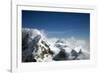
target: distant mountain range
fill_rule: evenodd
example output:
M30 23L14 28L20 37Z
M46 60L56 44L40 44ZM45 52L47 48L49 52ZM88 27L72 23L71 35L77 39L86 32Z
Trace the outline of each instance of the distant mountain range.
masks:
M88 51L82 47L84 45L79 45L75 44L78 42L74 40L69 41L69 42L63 39L57 39L54 41L50 40L50 38L46 37L44 33L37 29L26 28L22 28L22 62L42 62L55 61L70 60L85 60L89 59L89 51Z

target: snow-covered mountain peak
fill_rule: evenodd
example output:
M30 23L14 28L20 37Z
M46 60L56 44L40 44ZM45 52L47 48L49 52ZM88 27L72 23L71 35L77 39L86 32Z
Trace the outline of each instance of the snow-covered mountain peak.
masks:
M78 40L73 37L71 38L69 38L65 39L67 38L60 39L56 37L55 38L53 37L50 38L46 36L45 32L41 30L29 28L23 28L22 31L22 52L23 50L22 55L23 56L22 59L23 57L22 61L32 61L36 62L34 61L41 62L49 61L58 60L73 60L78 58L79 59L89 58L89 56L88 52L85 47L89 47L86 44L86 42L82 40ZM83 53L85 50L85 54L86 52L87 54L85 58L84 55L81 54L83 56L80 56L80 52L81 53Z

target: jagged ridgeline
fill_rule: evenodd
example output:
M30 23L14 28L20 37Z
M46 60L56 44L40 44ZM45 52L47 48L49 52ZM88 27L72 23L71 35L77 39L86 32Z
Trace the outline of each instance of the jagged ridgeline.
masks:
M80 42L74 39L75 40L66 39L66 41L63 37L63 39L58 39L58 38L54 41L51 40L54 38L49 38L45 36L43 32L41 32L41 30L30 28L22 28L22 62L43 62L56 61L60 61L64 60L62 61L67 60L65 61L70 60L85 60L89 59L89 50L85 50L89 48L90 47L86 48L87 47L86 44L84 48L84 44L77 44Z

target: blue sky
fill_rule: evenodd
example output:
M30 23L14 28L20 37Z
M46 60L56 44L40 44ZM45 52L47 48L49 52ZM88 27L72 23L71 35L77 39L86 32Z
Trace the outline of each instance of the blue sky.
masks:
M63 12L55 12L39 11L34 11L22 10L22 28L36 28L40 30L44 30L48 35L48 37L60 37L58 38L72 37L72 36L77 38L88 39L89 39L90 31L90 14L88 13L77 13L65 12L67 13Z

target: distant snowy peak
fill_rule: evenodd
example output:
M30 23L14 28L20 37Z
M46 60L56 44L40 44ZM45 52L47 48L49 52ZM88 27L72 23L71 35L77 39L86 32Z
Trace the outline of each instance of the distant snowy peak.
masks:
M79 53L81 49L82 52L82 46L79 45L77 46L73 44L71 45L68 44L71 42L67 42L66 44L66 40L59 40L61 39L57 40L55 43L55 46L60 49L64 49L67 53L71 53L72 50L77 51L75 52ZM72 41L73 41L73 40L72 39ZM74 41L75 41L75 40L74 39ZM75 47L72 47L73 46Z
M64 40L59 40L61 39L57 40L55 43L55 46L61 49L62 48L68 47L68 46Z
M57 43L65 43L65 41L63 40L58 39L56 42Z
M79 53L81 49L82 52L82 47L80 46L78 46L72 49L74 50L78 53Z
M71 53L72 49L68 46L70 45L67 45L66 40L62 40L60 39L55 42L55 46L61 50L64 49L66 53Z

